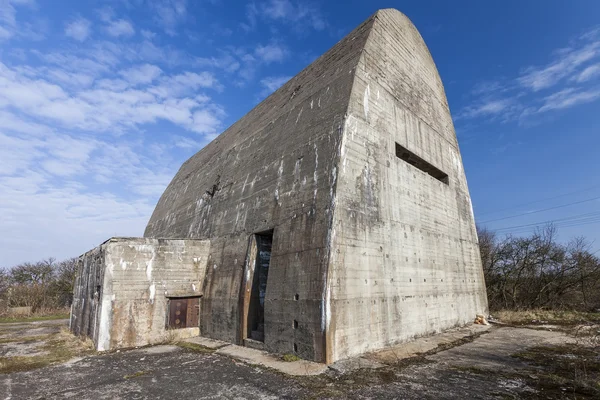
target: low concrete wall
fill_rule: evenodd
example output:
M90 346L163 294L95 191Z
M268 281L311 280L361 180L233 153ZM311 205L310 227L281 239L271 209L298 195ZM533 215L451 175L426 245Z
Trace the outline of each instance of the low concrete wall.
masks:
M97 248L81 256L79 274L76 284L71 320L71 330L77 334L91 336L98 351L140 346L199 335L199 327L173 330L166 330L168 297L201 296L210 245L209 241L193 240L126 238L112 238Z

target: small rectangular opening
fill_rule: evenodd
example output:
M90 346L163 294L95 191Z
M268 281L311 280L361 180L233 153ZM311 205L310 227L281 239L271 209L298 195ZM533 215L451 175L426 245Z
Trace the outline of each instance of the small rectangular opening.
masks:
M443 183L449 185L449 179L448 175L423 159L415 154L404 147L396 143L396 156L404 161L426 173Z

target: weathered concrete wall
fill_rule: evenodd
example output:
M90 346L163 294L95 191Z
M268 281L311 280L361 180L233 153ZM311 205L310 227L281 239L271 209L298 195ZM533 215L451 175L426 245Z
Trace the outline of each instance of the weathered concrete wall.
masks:
M185 163L163 194L146 228L145 237L178 237L208 239L211 243L207 273L203 288L201 334L242 344L241 292L250 235L273 229L273 243L265 303L265 347L272 352L295 353L306 359L329 362L467 322L487 308L473 215L461 158L441 80L423 40L408 19L396 10L381 10ZM396 142L449 175L447 183L439 181L395 156Z
M165 341L176 337L197 336L200 328L191 328L172 330L166 330L167 301L169 297L201 296L210 246L208 241L192 240L129 238L113 238L81 257L72 311L71 328L74 333L92 337L99 351L139 346ZM91 297L94 301L92 309L97 310L94 321L98 321L93 328L85 329L86 324L77 322L89 320L85 316L88 308L82 299Z
M249 236L254 233L274 229L273 244L266 295L265 318L265 347L272 352L294 353L294 344L300 357L320 361L324 360L323 296L328 262L328 234L332 219L332 205L340 140L354 73L372 21L368 21L278 90L184 164L161 198L145 231L145 237L185 237L211 240L210 262L204 289L201 322L202 335L240 343L240 293ZM294 330L294 320L298 321L298 327Z
M76 279L74 285L73 301L71 306L70 325L70 329L74 334L89 337L97 344L98 327L100 314L99 312L104 276L104 247L106 242L83 255L78 259Z
M381 10L373 17L374 22L356 73L343 136L337 190L328 288L329 322L328 361L333 361L470 322L479 314L488 310L473 214L459 150L444 90L435 65L423 40L408 18L396 10ZM449 175L447 185L397 157L395 151L396 142Z

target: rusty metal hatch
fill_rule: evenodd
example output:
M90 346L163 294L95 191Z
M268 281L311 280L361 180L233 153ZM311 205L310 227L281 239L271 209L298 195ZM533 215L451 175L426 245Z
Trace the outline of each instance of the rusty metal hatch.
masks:
M199 297L183 297L181 298L170 298L168 304L168 316L167 327L170 329L177 329L193 327L199 327L199 307L200 309Z

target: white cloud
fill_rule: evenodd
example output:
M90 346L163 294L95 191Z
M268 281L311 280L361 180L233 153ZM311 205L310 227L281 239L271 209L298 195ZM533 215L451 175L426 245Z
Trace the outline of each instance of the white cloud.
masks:
M110 137L102 139L81 132L76 135L45 129L24 120L15 114L0 110L0 213L2 217L0 233L4 238L0 255L0 266L8 266L24 261L30 256L36 259L48 256L63 258L79 255L111 236L140 236L156 202L175 172L180 163L169 155L165 146L146 142L141 138L122 137L117 141ZM118 194L111 185L127 189Z
M254 10L255 13L259 13L264 18L281 22L293 24L294 29L298 31L305 31L308 27L318 31L322 30L326 27L326 23L319 9L308 4L300 2L294 3L288 0L270 0L261 4L258 10Z
M140 31L141 35L147 40L151 40L156 37L156 33L153 32L148 30L143 29L143 30Z
M240 69L240 62L234 57L230 54L224 53L217 57L199 57L195 58L194 64L199 67L211 67L215 68L222 69L227 72L232 73Z
M586 90L571 88L567 88L544 98L544 103L538 112L544 112L572 107L576 105L588 103L600 98L600 88Z
M187 0L150 0L149 3L150 7L155 11L155 19L163 28L168 35L174 36L178 33L176 29L178 24L186 19L187 13Z
M267 77L261 80L260 83L264 88L261 92L259 96L264 97L270 94L278 89L284 84L291 79L291 76L273 76L271 77Z
M202 143L196 140L183 136L175 136L174 139L174 145L179 148L187 149L200 150L204 145L204 143Z
M207 72L194 73L186 72L175 75L166 75L155 79L159 71L151 66L146 66L122 71L127 87L118 80L102 80L94 87L69 88L56 82L28 75L0 63L0 108L16 110L35 118L56 122L69 129L82 129L90 131L121 131L161 120L165 120L198 133L213 135L218 130L223 114L220 107L209 103L210 98L196 92L203 88L219 89L220 85L214 76ZM203 115L212 114L211 123L199 123L194 115L199 112ZM137 89L129 87L135 83ZM157 83L148 86L153 80Z
M510 108L513 103L510 99L487 99L489 100L481 101L474 105L467 107L457 114L456 119L469 118L474 118L484 116L493 116L500 115L504 113Z
M89 36L91 32L91 22L85 18L79 17L66 25L65 30L65 35L74 39L81 42L85 41Z
M542 67L528 67L518 80L522 85L534 91L552 87L565 78L573 74L579 66L596 57L600 54L600 41L595 41L578 48L568 48L557 51L557 55L554 61L547 65Z
M27 6L31 9L35 8L36 4L34 0L0 0L0 40L6 40L11 38L14 36L21 36L28 37L32 39L37 39L41 38L30 23L23 23L19 25L17 19L17 6Z
M575 78L576 81L580 83L585 82L600 76L600 64L596 64L586 68L578 74Z
M470 105L466 106L456 114L455 120L474 118L484 118L490 120L499 118L504 122L518 120L521 124L545 111L565 109L599 99L597 88L590 89L589 85L585 87L565 87L565 82L572 84L586 83L600 76L600 30L592 29L571 42L571 46L554 51L552 61L545 65L526 67L514 79L490 80L477 84L471 93L472 99ZM554 88L554 93L546 94L550 88Z
M193 125L192 130L203 133L207 133L212 132L212 136L215 136L218 132L217 131L221 124L220 117L224 117L224 111L219 108L215 108L211 109L204 109L194 112L193 117Z
M107 33L111 36L115 37L124 36L131 36L136 32L133 26L130 22L123 19L118 20L110 21L106 27Z
M147 64L134 67L119 72L121 76L123 76L130 85L134 86L140 84L148 84L154 81L162 74L162 70L158 66Z
M261 60L266 63L279 62L283 61L287 57L288 53L287 49L281 45L277 44L270 44L265 46L259 45L255 50L255 55Z
M251 2L246 5L246 14L247 22L245 22L240 24L241 28L247 32L249 32L255 29L257 23L258 9L255 2Z

